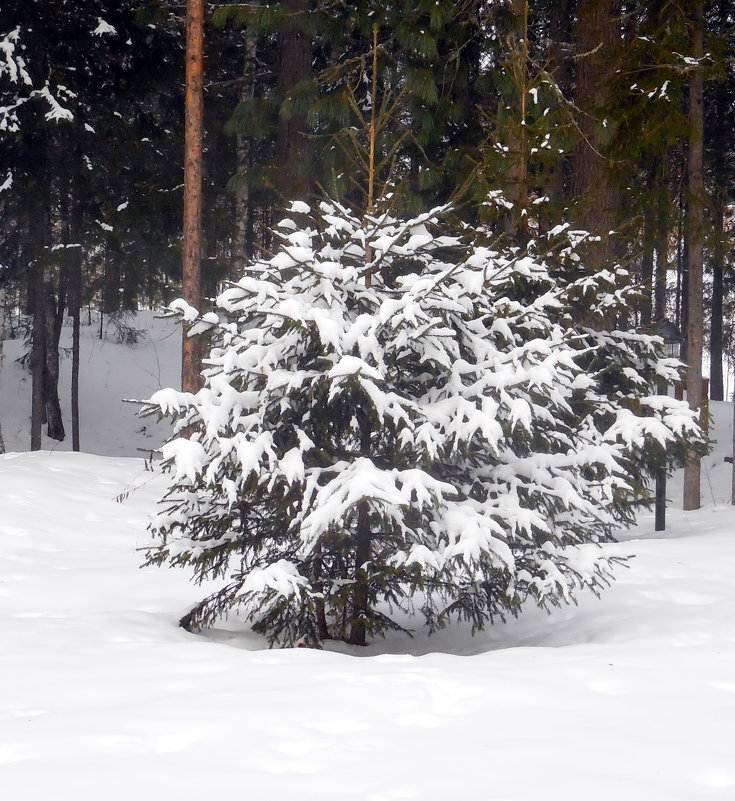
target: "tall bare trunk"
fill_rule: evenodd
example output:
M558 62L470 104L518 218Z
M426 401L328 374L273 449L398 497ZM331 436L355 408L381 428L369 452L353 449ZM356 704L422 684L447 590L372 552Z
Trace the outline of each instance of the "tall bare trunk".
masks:
M312 190L311 167L313 149L305 112L280 116L278 121L277 146L279 165L277 180L279 192L283 200L307 199ZM309 11L308 0L284 0L283 5L288 14L279 31L278 38L278 52L279 64L278 85L281 96L286 97L299 84L312 75L313 48L311 39L304 30L304 20Z
M367 501L363 501L359 506L356 536L354 580L352 622L348 640L349 644L365 646L367 633L366 620L369 609L369 569L367 565L371 556L372 536L369 519L369 510Z
M557 0L551 6L549 20L548 69L560 90L564 96L570 96L570 61L564 51L571 39L571 22L573 18L570 0ZM566 204L564 161L559 159L553 162L549 169L549 184L548 193L554 207L558 209L563 208Z
M509 238L514 242L527 239L528 233L528 145L526 129L526 106L529 87L528 66L529 49L528 44L528 0L512 0L511 7L513 26L506 40L507 59L506 65L512 81L515 95L513 119L508 131L509 163L508 186L507 194L514 207L507 215L505 229Z
M45 414L44 389L45 359L46 347L45 343L46 329L45 315L46 311L46 305L44 297L44 275L43 262L37 258L31 267L30 285L31 305L33 318L32 329L31 362L32 382L31 422L31 451L40 450L41 446L41 435Z
M40 450L42 443L42 426L46 421L45 391L46 387L46 315L47 307L45 293L48 251L51 244L51 188L47 179L30 185L26 198L26 222L23 233L23 255L28 268L28 310L32 317L32 329L30 362L32 377L31 416L31 450ZM33 142L33 157L38 167L38 174L43 175L48 172L48 142L42 137Z
M234 261L238 276L243 271L247 260L251 256L249 239L252 228L252 218L250 181L246 174L247 169L251 166L251 139L239 132L236 135L236 165L240 178L236 186L235 195L236 228L234 248ZM257 40L254 34L249 30L245 33L244 48L243 82L239 102L244 102L253 98L255 85L254 76Z
M187 0L186 7L185 139L184 176L183 251L182 285L184 299L195 308L201 311L201 226L202 182L203 98L203 44L204 0ZM201 347L199 341L188 337L189 328L185 323L182 347L182 390L195 393L201 386Z
M645 297L641 309L640 322L642 326L649 326L653 318L653 282L654 260L654 208L652 202L647 202L644 212L644 217L641 265L641 282L643 286ZM652 188L656 169L654 164L649 171L648 189Z
M685 242L684 227L684 203L680 189L677 210L676 241L676 280L675 303L675 318L677 327L685 334L680 355L681 360L685 362L686 321L684 308L685 304L684 297L685 260L684 246Z
M666 315L667 276L669 264L669 241L670 229L669 198L665 185L665 179L662 175L661 184L658 188L658 201L656 255L655 277L654 282L655 286L653 316L655 320L662 320Z
M80 246L82 224L79 189L77 184L75 196L70 198L71 203L69 232L72 246L69 269L69 291L68 306L73 325L72 334L71 398L72 449L76 452L80 451L79 389L80 351L80 326L82 283L82 268L83 252Z
M59 279L59 297L57 302L51 281L47 280L44 289L44 300L46 307L44 318L46 328L44 341L45 345L45 379L44 396L46 409L47 433L50 438L59 441L63 441L65 437L65 432L61 410L58 388L60 369L60 362L59 345L65 305L65 293L63 277Z
M711 304L710 359L710 399L720 401L724 400L723 360L723 311L724 289L724 271L726 248L724 226L725 203L722 197L718 196L714 205L715 241L712 260L713 278Z
M80 426L79 403L79 380L80 358L80 306L77 294L75 303L71 310L71 315L73 323L72 336L72 359L71 382L71 409L72 431L72 449L76 452L80 451Z
M687 395L690 408L701 413L702 401L702 361L704 317L703 312L704 181L703 168L703 111L704 77L701 69L697 69L692 76L689 91L688 213L687 218L688 240L688 314L687 337ZM700 508L700 459L692 455L686 462L684 480L683 509L688 510ZM693 58L700 60L704 54L704 9L702 0L695 6L694 23Z
M599 242L590 245L586 256L588 271L595 273L610 266L615 260L615 247L609 233L619 224L620 192L612 177L602 133L611 102L611 84L620 43L620 0L581 0L575 32L575 45L578 53L575 96L575 103L582 113L579 123L580 140L574 151L572 162L573 194L577 203L575 224L581 229L589 231L600 238Z
M122 274L120 265L121 261L119 243L112 237L108 237L104 250L102 289L102 312L109 316L116 315L120 309L120 294Z
M722 83L714 87L715 99L713 106L714 118L707 127L711 130L712 150L712 170L718 185L712 206L712 218L715 238L712 257L713 279L711 307L710 360L710 397L714 400L724 400L723 364L723 312L725 263L727 252L725 228L725 217L727 209L727 199L722 185L721 176L727 175L728 135L728 108L730 101L727 84ZM731 3L722 2L716 3L718 15L715 25L722 31L726 26Z

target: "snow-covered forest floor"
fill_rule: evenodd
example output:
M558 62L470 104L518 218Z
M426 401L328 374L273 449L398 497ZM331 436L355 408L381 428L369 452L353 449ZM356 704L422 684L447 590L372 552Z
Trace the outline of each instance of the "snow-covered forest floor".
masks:
M644 513L618 547L634 557L601 599L581 595L579 605L546 613L536 610L476 635L458 626L429 638L419 630L412 641L398 634L358 651L269 650L231 621L202 637L179 630L177 620L205 591L190 584L184 571L139 568L147 539L146 522L165 483L159 473L147 471L138 448L157 447L166 431L136 419L134 407L119 402L122 397L143 397L177 379L178 332L149 316L134 325L150 332L136 347L94 338L92 327L84 332L82 362L82 447L87 453L72 455L66 442L51 452L27 453L30 380L13 361L22 344L8 341L0 391L0 412L8 451L0 462L0 787L7 801L173 799L180 801L237 797L255 801L326 799L466 801L722 801L735 798L735 512L729 504L732 405L713 403L715 450L704 462L701 511L680 511L681 474L669 481L668 530L654 534L652 513Z

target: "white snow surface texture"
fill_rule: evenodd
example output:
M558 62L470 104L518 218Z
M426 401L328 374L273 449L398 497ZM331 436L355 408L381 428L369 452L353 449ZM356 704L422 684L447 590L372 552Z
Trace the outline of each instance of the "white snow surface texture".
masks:
M324 799L467 801L730 801L735 796L735 513L728 502L731 405L714 403L716 451L705 460L702 511L679 512L681 475L670 481L668 531L654 535L652 514L643 514L624 547L636 556L600 600L583 594L579 606L555 609L550 616L536 609L474 637L457 625L429 638L420 630L412 641L395 634L364 649L270 651L234 619L201 637L177 628L177 620L203 592L189 584L184 570L139 569L147 524L166 482L159 474L145 471L141 458L62 453L10 453L0 457L0 792L3 801L143 801L241 798L253 801ZM100 401L95 449L120 452L123 423ZM142 396L148 387L128 386L128 394ZM114 497L134 489L123 504Z

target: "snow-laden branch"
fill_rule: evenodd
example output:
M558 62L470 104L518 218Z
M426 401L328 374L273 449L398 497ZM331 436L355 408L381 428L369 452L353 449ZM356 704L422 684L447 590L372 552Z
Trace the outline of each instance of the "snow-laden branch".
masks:
M44 116L47 121L73 120L73 112L62 103L61 97L73 98L73 94L59 85L54 92L47 80L41 88L35 89L25 54L25 48L22 42L20 28L17 27L8 33L0 35L0 133L16 133L20 126L18 111L29 102L38 98L45 102L49 109Z

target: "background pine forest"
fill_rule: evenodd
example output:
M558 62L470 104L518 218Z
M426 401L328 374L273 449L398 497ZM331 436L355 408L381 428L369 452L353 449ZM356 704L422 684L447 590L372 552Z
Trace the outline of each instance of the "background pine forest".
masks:
M519 246L563 222L595 234L584 261L590 273L620 262L642 289L638 307L616 326L647 328L666 317L687 333L692 282L704 273L705 349L709 351L710 398L724 399L723 367L733 363L733 172L735 168L735 13L729 0L638 0L402 0L390 4L363 0L252 1L241 5L207 4L205 30L204 193L202 231L203 295L212 297L221 281L236 277L247 259L270 251L272 228L291 199L332 198L363 214L379 202L401 215L452 202L457 225L482 223L507 244ZM45 419L49 435L60 440L69 434L58 403L59 339L65 316L72 319L77 343L81 324L169 301L180 294L185 30L183 3L133 0L4 0L0 17L0 307L0 339L28 337L28 364L43 392L34 396L35 431ZM697 97L703 88L703 120L697 114ZM73 374L80 369L78 353L70 361Z

